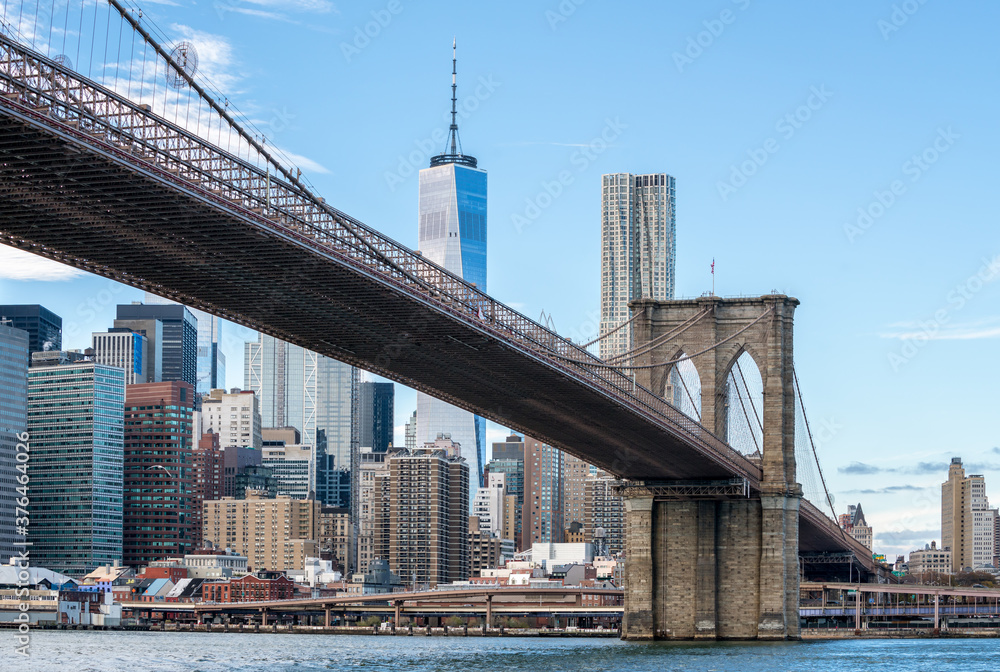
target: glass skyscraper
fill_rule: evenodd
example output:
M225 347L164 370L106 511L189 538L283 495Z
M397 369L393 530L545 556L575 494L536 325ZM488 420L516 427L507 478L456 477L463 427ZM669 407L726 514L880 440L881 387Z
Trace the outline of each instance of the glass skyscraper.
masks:
M393 441L394 423L394 383L362 382L359 388L359 397L357 406L359 441L360 448L370 448L376 452L386 452Z
M32 565L80 577L101 565L121 562L123 546L123 432L125 387L123 370L87 360L72 361L73 357L44 364L34 365L28 369L28 428L31 444L28 472L31 490L29 539Z
M197 381L196 390L199 395L208 394L211 389L226 389L226 358L221 349L222 333L222 319L204 311L189 307L188 309L195 316L197 323ZM152 305L166 305L177 303L146 291L144 303Z
M198 321L188 308L179 304L157 304L149 305L137 303L117 305L117 319L113 322L116 328L125 327L142 334L148 339L150 349L155 353L154 358L159 359L161 376L152 382L165 382L181 380L197 388L197 367ZM161 326L155 326L158 320Z
M641 175L627 173L605 174L602 179L602 218L601 313L600 334L606 334L630 319L628 302L642 298L669 300L674 298L676 245L675 234L675 179L665 173ZM600 354L603 359L631 350L631 330L624 327L602 341Z
M315 447L317 486L317 498L330 506L350 506L345 497L349 480L341 472L351 472L356 458L358 437L354 426L359 382L359 370L354 367L261 333L258 342L245 343L244 388L255 392L259 400L262 424L264 428L293 427L300 431L302 445Z
M458 275L483 291L487 291L487 172L478 167L476 158L462 153L456 119L456 62L453 53L452 120L446 153L432 157L430 167L419 171L418 247L424 257ZM416 446L435 441L440 434L450 434L451 440L461 445L461 454L467 461L470 471L471 498L477 488L482 486L485 443L485 419L418 391Z
M15 489L19 486L16 457L17 453L18 436L27 430L27 361L30 338L29 332L0 323L0 561L5 563L21 549L14 549L14 541L24 542L24 535L16 536L15 517L16 500L19 496Z
M44 307L36 304L9 304L0 306L0 323L8 322L9 326L26 331L29 337L28 352L25 365L30 365L30 357L31 353L43 351L60 351L62 347L62 318Z

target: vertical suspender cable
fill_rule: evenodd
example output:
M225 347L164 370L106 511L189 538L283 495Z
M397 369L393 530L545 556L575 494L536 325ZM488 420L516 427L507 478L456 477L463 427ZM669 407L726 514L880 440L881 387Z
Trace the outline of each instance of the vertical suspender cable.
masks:
M37 33L38 12L41 0L35 0L35 10L32 31L31 38L31 42L32 48L36 48L35 42L35 38Z
M147 46L145 42L143 42L143 53L141 69L140 74L140 90L139 97L141 101L144 93L145 83L145 72L146 58Z
M131 101L131 88L132 74L134 67L134 51L135 31L131 31L132 33L132 39L130 47L130 56L128 66L129 75L128 90L128 97Z
M92 70L94 51L94 47L96 39L96 35L97 17L100 0L95 0L94 21L91 36L90 54L88 61L88 78L92 78Z
M64 22L64 26L62 46L60 52L65 55L66 51L66 43L68 32L68 22L69 18L70 8L69 4L67 4L66 9L66 13Z
M106 66L107 62L107 56L108 42L110 34L110 19L111 15L109 6L108 13L108 18L106 28L104 57L102 65L102 84L107 85L106 78L107 80L107 70Z
M121 46L123 26L123 22L120 22L119 27L119 32L118 41L116 49L116 63L115 78L113 88L116 92L118 91L119 75L121 60Z
M46 55L52 57L52 32L54 27L55 17L55 0L52 0L52 3L50 11L49 24L49 31L46 46Z

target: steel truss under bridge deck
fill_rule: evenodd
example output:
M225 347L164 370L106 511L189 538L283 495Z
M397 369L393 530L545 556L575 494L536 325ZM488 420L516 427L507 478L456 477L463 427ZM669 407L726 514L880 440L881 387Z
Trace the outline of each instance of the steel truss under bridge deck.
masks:
M718 481L623 481L615 484L615 490L623 497L637 497L648 496L660 501L671 501L709 499L744 499L750 497L751 489L748 480L738 478Z

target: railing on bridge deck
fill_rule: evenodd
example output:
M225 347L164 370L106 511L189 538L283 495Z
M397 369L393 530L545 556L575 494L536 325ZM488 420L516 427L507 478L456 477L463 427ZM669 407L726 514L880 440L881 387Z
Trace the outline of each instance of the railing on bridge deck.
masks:
M194 187L211 200L257 226L271 230L366 274L502 340L510 342L568 375L628 405L634 411L657 423L757 485L760 468L696 421L645 388L636 385L629 375L610 369L595 355L494 299L462 279L329 205L300 185L294 185L205 140L195 134L112 91L0 33L0 107L47 126L73 142L92 147L122 163L129 163L188 190ZM215 306L216 312L228 319L245 324L242 317ZM59 259L57 250L31 250ZM90 268L94 272L112 275L108 269Z

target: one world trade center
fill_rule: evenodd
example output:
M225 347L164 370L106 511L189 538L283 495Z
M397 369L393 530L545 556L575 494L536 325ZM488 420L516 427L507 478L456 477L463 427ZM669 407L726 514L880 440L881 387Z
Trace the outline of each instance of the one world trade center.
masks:
M430 167L419 172L419 249L424 257L461 277L483 291L487 291L487 172L478 167L476 158L462 153L456 117L456 68L455 47L453 43L452 111L450 131L444 153L431 158ZM450 434L451 440L461 445L461 455L469 464L471 497L475 495L475 488L481 487L485 445L485 420L469 412L422 393L417 392L417 445L435 441L441 434Z

